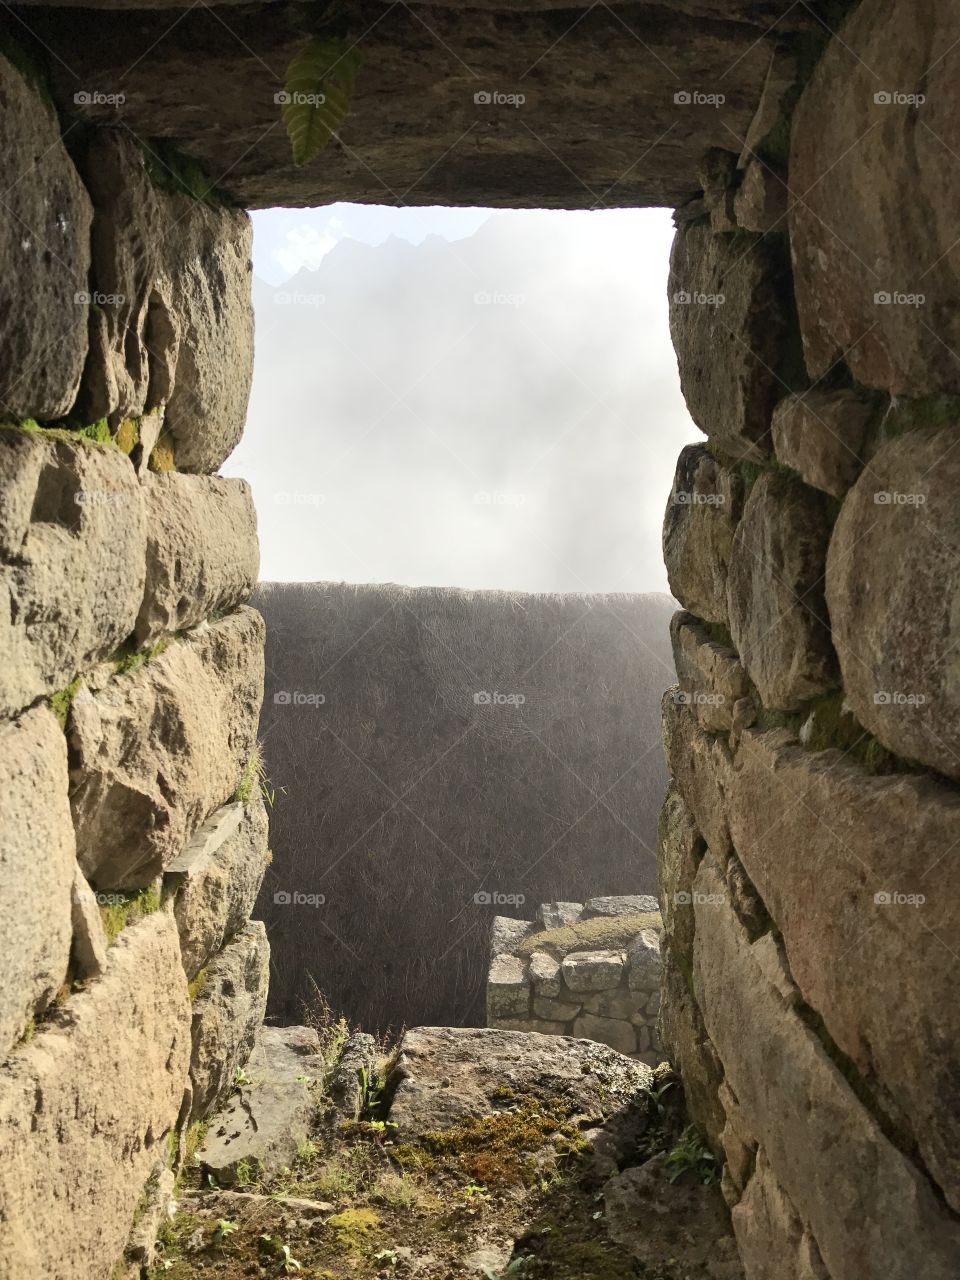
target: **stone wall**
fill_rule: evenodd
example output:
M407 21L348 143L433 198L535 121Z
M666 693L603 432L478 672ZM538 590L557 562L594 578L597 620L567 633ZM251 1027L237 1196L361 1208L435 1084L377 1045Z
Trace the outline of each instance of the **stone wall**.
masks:
M585 903L553 902L540 905L534 923L496 916L490 935L491 960L486 989L488 1027L535 1032L595 1040L656 1067L662 1058L657 1022L660 1008L662 920L656 898L645 896L597 897Z
M144 1185L175 1165L187 1130L225 1094L249 1051L266 1002L269 951L263 925L248 921L268 859L266 815L256 780L256 732L263 685L264 622L244 603L258 575L258 542L250 488L212 475L242 431L251 370L250 229L247 214L156 185L133 134L122 130L70 130L68 153L57 115L32 75L0 56L5 191L0 241L5 294L0 323L0 706L0 925L5 940L0 1025L0 1276L107 1277L120 1264Z
M923 6L864 0L816 62L785 67L777 103L763 99L748 140L704 158L704 210L680 225L671 263L671 322L686 403L708 440L682 451L664 523L664 550L674 594L683 607L671 625L679 684L664 702L664 737L674 782L661 817L659 885L665 929L662 1038L684 1078L690 1108L724 1166L723 1182L748 1280L864 1280L955 1276L960 1255L960 1162L958 1158L956 953L960 828L956 601L960 575L956 243L940 219L955 200L958 170L939 150L958 143L951 82L958 58L945 16Z

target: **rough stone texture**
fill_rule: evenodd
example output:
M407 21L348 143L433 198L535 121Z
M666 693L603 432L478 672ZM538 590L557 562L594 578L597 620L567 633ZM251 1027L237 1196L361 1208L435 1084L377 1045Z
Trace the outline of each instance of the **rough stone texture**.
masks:
M827 568L827 596L848 704L862 725L899 755L916 760L955 779L960 778L960 667L957 663L960 528L956 497L960 467L955 428L909 432L880 449L845 501L831 539Z
M266 1183L280 1168L292 1166L300 1145L308 1138L318 1105L309 1084L324 1077L326 1068L316 1030L305 1027L260 1027L245 1071L251 1083L239 1086L220 1112L212 1118L196 1155L196 1162L213 1175L220 1186L231 1186L241 1160Z
M676 786L671 784L662 808L658 834L658 894L664 929L662 949L665 956L672 947L676 954L691 964L694 927L692 904L692 886L696 868L705 846L690 810Z
M671 622L671 637L679 687L676 697L677 702L693 708L701 728L711 732L728 732L733 728L734 708L740 701L751 697L750 683L735 651L710 639L708 632L694 616L685 612L677 612Z
M595 897L583 904L582 918L586 920L601 917L610 918L659 911L657 899L651 895L630 895Z
M636 1034L630 1023L621 1019L600 1016L589 1012L582 1012L574 1021L574 1035L579 1038L583 1038L607 1045L621 1053L629 1055L634 1053L637 1047Z
M534 952L530 958L529 965L529 974L536 993L543 997L556 997L560 995L561 987L561 968L559 962L552 956L544 952Z
M267 10L230 5L225 22L209 11L170 12L31 12L31 25L53 52L57 100L86 120L119 120L141 138L174 138L242 207L315 206L338 200L527 207L674 206L699 194L697 167L705 150L743 137L755 113L770 60L769 24L790 5L765 5L759 21L754 7L741 2L734 9L751 14L751 23L732 21L729 5L632 5L623 18L602 8L577 13L502 6L503 11L449 4L400 6L388 13L373 0L351 6L348 30L362 40L363 66L337 143L305 167L296 167L274 97L306 35L299 4L277 0ZM73 103L76 90L94 87L127 95L119 106ZM724 93L722 105L674 99L694 91ZM474 98L495 92L524 94L520 107ZM611 84L617 84L617 128L610 129ZM252 87L247 77L252 57L264 79ZM205 53L202 84L196 76L197 49Z
M664 518L662 537L663 553L672 594L692 613L711 622L727 625L727 604L726 585L735 529L742 512L744 484L737 473L721 465L703 445L687 445L680 453L673 485Z
M522 1017L528 1013L530 1000L530 986L526 976L526 966L520 958L510 955L502 954L495 957L490 968L487 985L487 1007L488 1017L500 1019Z
M960 1123L949 1099L955 1095L956 1045L960 1039L960 1013L956 1000L956 914L960 893L960 865L952 854L960 835L960 796L929 778L905 775L874 778L835 751L808 753L784 732L752 733L746 734L737 756L736 786L728 799L731 831L741 861L781 932L793 974L805 999L823 1019L828 1033L877 1092L884 1111L917 1144L929 1170L954 1208L960 1208Z
M691 416L698 427L733 457L761 460L768 453L772 409L783 388L777 375L785 358L787 324L785 297L789 299L789 274L774 239L758 239L748 247L738 238L714 234L708 227L693 225L678 230L670 263L670 328L678 359L682 390Z
M124 931L112 949L106 975L70 999L61 1014L9 1059L0 1073L0 1196L5 1208L0 1223L0 1251L4 1275L108 1278L126 1243L137 1203L150 1170L165 1156L165 1134L176 1121L184 1090L190 1049L189 1004L173 921L166 913L157 913Z
M756 1170L749 1182L745 1194L733 1208L732 1221L745 1273L748 1278L775 1275L781 1280L831 1280L824 1267L816 1244L801 1222L761 1151L757 1156Z
M81 688L73 702L70 723L72 803L80 864L88 878L98 889L143 888L175 858L208 814L231 799L253 749L263 681L263 621L255 611L244 608L211 626L203 627L128 674L116 677L96 694Z
M686 962L686 972L682 971L671 947L665 954L663 974L663 1000L659 1022L659 1035L666 1055L682 1078L685 1103L690 1115L715 1155L722 1156L721 1134L727 1121L718 1095L724 1076L724 1068L705 1028L703 1017L691 990L692 954Z
M72 946L72 958L76 965L79 978L85 980L101 976L106 967L108 958L108 943L96 896L83 875L78 864L74 863L74 877L71 889L71 910L73 937Z
M148 332L152 292L167 226L162 200L146 173L143 150L137 138L125 130L95 130L84 137L77 162L93 202L92 275L98 297L95 310L91 312L90 349L79 400L85 417L92 422L110 414L115 422L142 414L148 405L152 347L160 335Z
M0 429L0 601L0 649L5 654L0 673L0 714L13 714L36 697L63 689L81 671L111 653L130 633L142 597L145 568L145 531L142 499L132 463L118 451L33 430Z
M0 905L5 959L0 995L0 1058L19 1037L35 1013L47 1005L65 980L71 944L71 894L75 867L73 830L69 815L66 745L55 717L46 708L38 708L0 729L0 773L4 779L0 794Z
M376 1057L376 1043L369 1033L355 1032L347 1038L339 1055L330 1083L330 1095L335 1107L346 1119L357 1120L364 1106L363 1076L371 1077Z
M824 500L820 494L781 472L767 471L758 478L748 498L735 535L727 587L730 628L737 651L767 710L791 710L839 683L836 659L831 643L823 583L830 526Z
M259 568L259 549L255 511L250 487L244 480L184 475L171 472L150 476L144 486L147 535L145 595L136 624L137 639L144 647L173 632L193 626L214 612L233 609L248 598L256 582Z
M87 349L91 202L63 145L57 115L13 65L0 56L0 110L3 118L4 200L0 231L0 264L12 290L0 313L0 419L19 418L53 419L68 413L76 397Z
M213 954L241 928L252 912L268 861L268 817L262 797L258 791L246 805L234 804L220 810L200 828L181 855L168 867L168 877L184 877L174 900L174 913L180 935L182 960L188 977L192 979Z
M729 747L721 737L707 734L699 727L693 707L676 702L673 690L667 690L662 703L664 745L670 770L677 787L709 847L721 858L731 849L729 828L724 805L724 796L729 786L732 761Z
M869 401L851 391L830 391L814 389L801 395L789 395L779 402L773 414L773 442L778 461L796 470L805 482L841 499L857 478L864 464L863 447L865 431L876 410Z
M193 1002L192 1037L190 1076L192 1087L191 1120L203 1118L226 1096L233 1084L236 1073L248 1060L265 1012L269 974L269 945L263 922L252 922L207 965L202 987Z
M786 230L786 223L788 203L788 186L783 175L766 162L753 159L748 162L740 186L734 198L734 211L737 224L749 232L766 233Z
M794 119L790 165L791 189L797 194L789 215L798 307L808 368L814 377L823 374L842 355L858 382L911 397L960 388L960 316L956 303L960 287L960 257L952 212L960 198L960 174L950 154L960 152L960 123L953 90L960 67L960 47L955 44L955 14L949 6L919 8L908 0L863 0L827 48L801 98ZM894 95L924 95L920 106L895 99Z
M744 1272L740 1264L724 1206L718 1189L687 1180L681 1183L673 1181L665 1155L661 1154L641 1165L628 1168L607 1182L602 1192L607 1233L611 1239L622 1245L644 1266L655 1266L663 1260L659 1253L663 1246L658 1232L650 1229L651 1222L671 1221L676 1224L676 1238L671 1251L682 1255L685 1273L715 1280L743 1280Z
M534 927L531 922L506 917L498 916L494 918L491 928L490 951L491 957L511 952L524 940Z
M656 992L659 988L661 962L660 939L656 929L644 929L627 946L628 987L632 991Z
M505 1086L519 1096L565 1097L582 1129L617 1112L653 1079L649 1068L596 1043L534 1033L478 1028L420 1028L406 1032L400 1044L396 1075L397 1085L388 1118L397 1125L398 1141L458 1125L468 1118L494 1114L504 1106L494 1095Z
M165 196L170 228L165 240L161 270L156 283L156 317L151 317L151 325L173 336L167 352L165 372L158 376L157 395L166 400L165 429L172 437L178 470L190 472L214 472L237 446L245 422L253 365L252 267L251 263L252 229L248 214L237 210L210 207L185 195ZM161 394L169 383L169 396Z
M765 1151L774 1174L817 1243L832 1280L861 1280L868 1274L896 1280L953 1280L960 1249L960 1228L914 1165L887 1140L873 1116L863 1107L810 1028L794 1012L798 995L771 933L751 944L730 908L705 904L724 892L724 883L709 852L699 869L694 889L706 902L696 905L694 982L709 1036L722 1060L726 1076L739 1101L744 1120Z
M561 968L565 985L575 993L600 991L618 984L624 971L625 961L622 952L597 950L574 952L564 957Z
M571 902L556 901L542 904L537 908L536 921L543 929L551 929L563 927L579 920L584 911L584 904Z
M137 1210L137 1214L125 1252L127 1257L149 1266L154 1263L157 1251L157 1235L164 1221L171 1219L176 1212L175 1187L175 1174L161 1164L155 1168L148 1181Z

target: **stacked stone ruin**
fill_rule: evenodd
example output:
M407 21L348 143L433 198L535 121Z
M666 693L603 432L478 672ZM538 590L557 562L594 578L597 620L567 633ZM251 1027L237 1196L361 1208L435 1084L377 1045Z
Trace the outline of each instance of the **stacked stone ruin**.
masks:
M491 931L491 961L487 981L487 1025L496 1028L592 1039L655 1067L663 1059L657 1026L660 1007L661 964L660 951L661 920L657 899L646 895L591 898L587 903L555 902L540 904L534 923L496 916ZM557 931L587 920L628 920L646 915L622 948L558 947Z
M95 4L24 4L0 16L3 191L0 209L0 572L7 604L0 619L2 993L0 997L0 1275L102 1280L139 1266L125 1251L145 1184L166 1182L188 1128L226 1091L252 1043L266 992L267 939L248 918L267 851L254 748L262 679L263 624L243 603L257 573L250 491L213 475L242 433L252 364L248 208L353 199L526 206L672 205L679 223L670 276L671 323L686 403L707 441L682 452L663 537L672 589L683 609L673 628L679 684L664 704L664 736L674 782L663 812L659 859L663 975L661 1034L694 1118L717 1157L747 1280L956 1280L960 1243L957 912L960 901L960 617L960 255L956 6L901 0L797 4L782 0L677 0L579 11L485 0L484 5L350 5L365 57L343 137L312 165L294 166L276 105L285 70L309 33L308 4ZM529 104L492 115L488 90L527 78Z

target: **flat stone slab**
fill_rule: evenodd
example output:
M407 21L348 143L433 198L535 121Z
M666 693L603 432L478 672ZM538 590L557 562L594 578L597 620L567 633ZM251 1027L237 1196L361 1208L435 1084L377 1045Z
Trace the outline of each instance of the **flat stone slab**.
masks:
M244 1160L267 1181L280 1168L291 1165L301 1143L307 1139L318 1107L310 1085L323 1076L325 1065L316 1031L306 1027L261 1027L244 1072L250 1083L239 1087L220 1112L213 1117L195 1159L222 1184L229 1185L234 1181L238 1165Z
M620 981L625 967L625 959L622 952L608 950L574 952L563 958L562 969L564 981L570 990L576 992L594 992L616 987Z
M558 1036L483 1028L419 1028L408 1031L401 1042L395 1076L396 1088L389 1114L399 1140L415 1139L427 1133L454 1127L469 1119L495 1114L504 1109L503 1089L510 1089L512 1098L537 1097L552 1101L562 1098L572 1106L572 1116L583 1126L600 1123L621 1110L652 1082L651 1069L599 1043Z
M657 898L651 895L623 895L619 896L604 896L591 898L583 906L582 919L602 917L617 917L659 911L659 904Z

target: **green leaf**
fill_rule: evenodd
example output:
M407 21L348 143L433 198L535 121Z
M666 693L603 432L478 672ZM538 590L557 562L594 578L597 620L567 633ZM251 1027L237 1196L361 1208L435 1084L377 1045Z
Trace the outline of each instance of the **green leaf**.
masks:
M291 144L295 164L302 166L315 157L326 145L347 116L356 73L360 60L359 51L345 40L329 38L314 38L293 59L288 69L285 88L282 94L277 95L282 107L282 115Z

